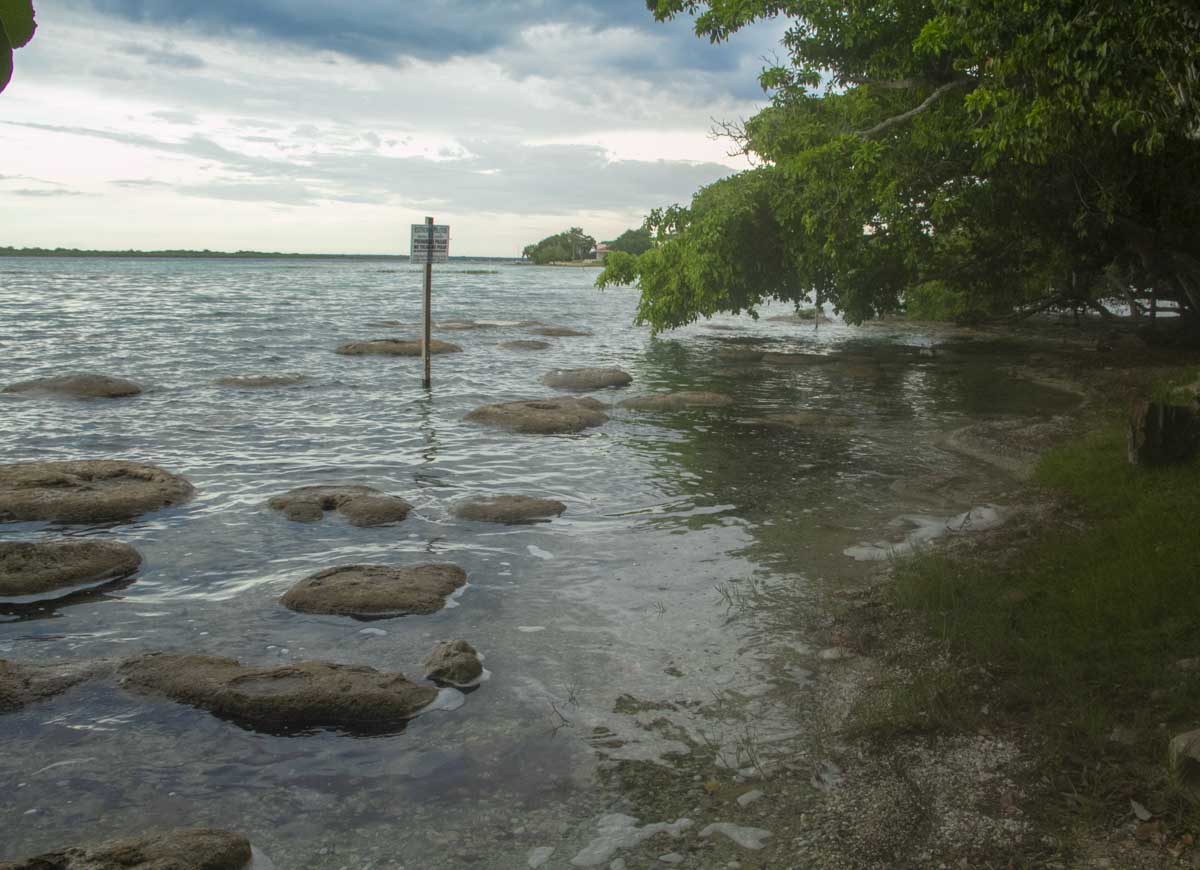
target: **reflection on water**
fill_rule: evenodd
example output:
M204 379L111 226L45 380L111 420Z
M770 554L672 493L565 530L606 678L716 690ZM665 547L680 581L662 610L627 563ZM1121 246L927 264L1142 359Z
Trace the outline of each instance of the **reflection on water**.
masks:
M34 661L113 659L147 649L227 655L258 666L315 658L420 674L420 662L438 639L464 637L485 654L492 677L455 708L426 712L400 734L356 737L334 732L279 736L247 731L188 707L130 696L102 679L0 720L0 768L2 857L160 827L207 824L243 831L280 867L515 867L536 847L589 840L596 820L621 802L597 774L605 758L652 759L688 748L679 734L641 729L617 699L671 699L679 711L730 688L751 696L765 678L745 651L750 624L730 620L718 590L741 580L794 588L849 563L842 552L924 502L948 516L973 507L975 473L967 461L930 445L970 415L1046 413L1066 406L1063 396L995 373L995 352L1019 357L1023 349L930 351L929 339L762 321L726 321L738 332L688 328L654 340L630 323L636 300L629 292L594 292L589 270L448 266L435 275L436 319L509 324L452 333L465 353L434 358L434 391L420 389L419 360L336 356L331 350L342 341L408 333L367 323L419 321L419 273L355 262L7 261L1 271L0 384L77 369L130 377L148 387L141 397L99 404L0 396L0 453L5 461L103 457L152 462L188 476L199 492L191 504L114 527L70 531L132 542L146 558L135 583L0 621L0 657ZM291 613L276 602L289 585L321 568L348 563L412 564L432 557L461 564L471 579L457 605L432 616L371 622ZM465 424L461 417L478 404L549 394L539 378L547 369L620 364L635 376L631 390L596 394L613 405L610 424L579 436L519 436ZM313 483L362 483L405 497L416 509L402 525L373 529L353 528L334 515L312 526L291 523L262 505L272 495ZM533 526L490 526L454 520L448 509L459 497L504 493L550 497L569 505L561 519ZM713 390L736 398L729 408L662 414L616 408L620 396L666 389ZM718 356L732 341L775 351L835 354L837 363L729 363ZM553 339L544 353L497 348L526 334L518 322L536 319L579 328L591 336ZM281 373L307 374L305 385L263 390L217 388L216 377ZM764 417L815 410L840 425L780 425ZM9 524L0 539L33 540L60 532L37 524ZM689 713L666 716L687 730ZM953 482L922 489L922 479Z

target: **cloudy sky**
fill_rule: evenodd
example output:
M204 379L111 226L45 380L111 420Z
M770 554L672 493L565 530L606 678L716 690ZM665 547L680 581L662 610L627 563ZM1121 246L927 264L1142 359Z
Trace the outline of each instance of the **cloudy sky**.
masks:
M602 240L638 223L649 208L687 200L694 189L746 165L707 135L713 120L749 116L763 101L756 75L777 46L784 23L766 22L717 47L692 35L690 19L659 25L639 0L169 0L35 0L40 29L31 44L17 52L15 78L0 99L0 245L104 248L197 248L407 254L407 226L428 214L453 227L453 254L514 256L529 242L576 224Z

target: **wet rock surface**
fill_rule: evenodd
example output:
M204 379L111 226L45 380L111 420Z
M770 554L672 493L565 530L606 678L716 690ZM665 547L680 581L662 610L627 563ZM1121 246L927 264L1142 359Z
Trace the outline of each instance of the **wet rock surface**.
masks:
M605 405L592 398L572 398L568 399L550 399L526 400L483 406L472 411L464 418L468 421L493 426L524 434L554 434L575 433L587 428L599 426L608 421L608 416L604 412Z
M556 389L571 390L593 390L614 387L623 387L632 382L632 375L618 368L581 368L577 369L558 369L543 375L542 384Z
M732 347L727 347L719 349L718 354L719 359L729 362L759 362L764 358L765 351L750 348Z
M140 554L131 546L117 542L94 540L57 540L46 542L0 542L0 604L16 604L47 598L101 585L127 577L136 572L142 561Z
M155 695L193 706L246 726L279 731L324 727L369 731L401 726L437 697L437 689L411 683L403 674L382 672L369 667L310 661L270 668L246 667L233 658L153 653L128 660L119 667L118 676L123 686L132 691Z
M389 496L372 487L361 485L314 485L295 489L270 499L267 504L270 508L282 512L288 519L298 522L316 522L322 519L327 511L338 511L353 525L363 527L377 526L404 520L412 509L412 505L399 497Z
M549 519L563 513L567 505L555 500L534 498L525 496L503 495L495 497L465 500L454 505L453 514L459 518L473 521L512 524L530 523Z
M298 612L349 616L365 619L395 617L413 614L431 614L444 608L447 598L466 583L466 572L456 565L445 563L433 563L399 568L379 565L351 565L325 569L299 582L280 599L290 609Z
M479 680L483 673L482 664L478 653L474 647L465 640L440 641L423 663L426 678L442 683L458 686L468 686Z
M803 410L769 415L745 421L746 424L794 429L829 430L845 429L855 425L856 421L853 417L817 410Z
M88 663L77 663L53 665L39 665L0 659L0 713L15 711L34 703L48 699L91 677L100 669L100 665Z
M68 848L13 862L0 861L0 870L245 870L253 859L250 842L242 835L214 829L181 829L164 834L108 841L97 846Z
M67 375L43 378L11 384L2 390L6 393L29 394L42 394L84 399L103 398L117 398L137 395L142 392L142 387L137 383L127 380L104 375L83 373L73 373Z
M720 393L700 391L684 391L632 398L621 402L621 406L629 409L653 411L659 410L664 411L679 410L696 407L724 407L734 403L732 398Z
M126 520L164 507L182 503L193 497L194 489L187 480L155 466L116 460L79 460L75 461L27 462L0 466L0 522L51 521L70 523L93 523Z
M231 376L219 378L212 382L217 386L239 388L266 388L301 385L308 382L308 377L298 374L282 374L278 375L259 375Z
M545 350L551 347L551 343L539 340L514 340L500 343L497 347L510 350Z
M344 343L335 349L336 354L353 356L374 355L417 357L422 354L422 340L374 339L372 340ZM462 352L460 345L434 339L430 343L430 355Z
M549 325L537 325L527 329L530 334L540 335L550 337L579 337L592 335L589 332L581 331L566 327Z

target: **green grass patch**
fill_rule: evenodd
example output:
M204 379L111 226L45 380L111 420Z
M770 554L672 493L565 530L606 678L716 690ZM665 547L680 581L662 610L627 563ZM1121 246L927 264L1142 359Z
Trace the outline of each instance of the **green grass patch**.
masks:
M1006 559L923 554L898 563L896 593L901 604L918 612L951 653L985 667L993 677L1001 713L1032 727L1064 759L1063 774L1118 769L1084 801L1111 808L1127 801L1130 765L1158 769L1163 793L1168 792L1162 767L1170 734L1200 726L1200 673L1177 666L1179 660L1200 656L1200 463L1150 470L1129 466L1123 430L1114 427L1048 453L1037 468L1036 481L1060 495L1079 522L1049 523Z

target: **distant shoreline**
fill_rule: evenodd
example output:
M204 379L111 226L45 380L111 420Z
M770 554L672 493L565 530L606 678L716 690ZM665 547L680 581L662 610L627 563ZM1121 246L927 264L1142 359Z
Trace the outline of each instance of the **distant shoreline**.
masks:
M356 254L292 253L248 251L227 252L203 250L170 250L148 251L129 250L113 251L103 250L26 248L0 247L0 257L55 258L168 259L311 259L397 261L407 263L411 260L408 255L394 254ZM520 258L491 256L452 256L449 261L488 261L508 263L518 263Z

